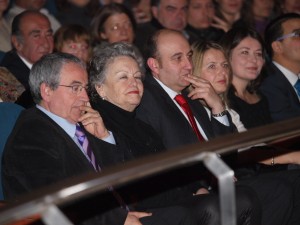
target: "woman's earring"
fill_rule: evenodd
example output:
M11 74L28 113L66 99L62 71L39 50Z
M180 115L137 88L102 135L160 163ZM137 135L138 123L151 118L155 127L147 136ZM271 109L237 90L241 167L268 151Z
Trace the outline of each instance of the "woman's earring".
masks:
M104 99L105 101L105 97L101 97L103 101Z

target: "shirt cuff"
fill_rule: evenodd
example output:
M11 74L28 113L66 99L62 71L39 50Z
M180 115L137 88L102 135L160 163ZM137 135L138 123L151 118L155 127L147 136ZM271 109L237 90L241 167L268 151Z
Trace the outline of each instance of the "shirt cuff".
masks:
M227 126L229 126L230 125L229 120L227 115L223 115L225 116L217 117L212 117L214 118L224 125Z
M111 144L115 145L116 143L115 139L114 138L113 133L111 131L107 131L109 132L109 136L103 139L102 140Z

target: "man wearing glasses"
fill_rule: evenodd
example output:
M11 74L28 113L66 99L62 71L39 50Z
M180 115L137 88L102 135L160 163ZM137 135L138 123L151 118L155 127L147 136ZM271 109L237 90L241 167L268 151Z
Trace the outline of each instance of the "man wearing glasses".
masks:
M295 13L290 13L282 15L270 22L265 31L265 40L266 46L271 62L266 64L265 78L262 82L261 86L261 90L266 97L268 98L270 111L274 121L278 121L300 116L300 36L300 15Z

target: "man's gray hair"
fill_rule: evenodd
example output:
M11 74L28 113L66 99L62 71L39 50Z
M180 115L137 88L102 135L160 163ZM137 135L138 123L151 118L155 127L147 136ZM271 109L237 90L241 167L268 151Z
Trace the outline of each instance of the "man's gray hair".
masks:
M85 69L85 64L79 59L75 56L70 54L57 52L57 53L48 54L44 56L34 64L30 72L29 81L30 88L33 99L38 105L42 99L40 88L41 84L44 83L48 86L53 90L57 89L60 82L60 77L63 66L70 63L74 63Z
M90 62L88 69L90 90L91 92L91 97L94 97L98 95L96 91L95 87L102 84L105 80L107 75L107 69L110 64L117 58L123 56L130 57L136 61L143 76L145 76L145 70L143 58L140 53L136 47L128 43L120 42L109 44L97 49L97 52L94 52L94 55Z

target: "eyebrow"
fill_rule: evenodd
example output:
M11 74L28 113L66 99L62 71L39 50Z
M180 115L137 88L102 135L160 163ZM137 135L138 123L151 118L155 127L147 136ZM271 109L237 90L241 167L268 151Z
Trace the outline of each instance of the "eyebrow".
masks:
M70 85L82 85L83 87L84 84L82 82L74 80L74 81L71 82ZM86 85L88 85L87 83Z
M178 56L182 56L184 54L181 52L177 53L176 53L171 56L171 59L177 57Z
M43 31L39 30L35 29L36 30L32 30L29 34L31 35L32 34L38 34L42 32ZM51 28L46 31L48 33L53 33L53 31Z
M30 34L38 34L42 32L39 30L33 30L28 34L32 35Z
M299 28L292 30L292 33L296 32L300 32L300 28Z

